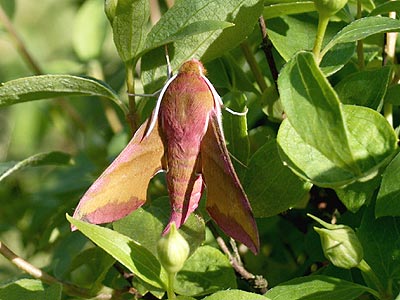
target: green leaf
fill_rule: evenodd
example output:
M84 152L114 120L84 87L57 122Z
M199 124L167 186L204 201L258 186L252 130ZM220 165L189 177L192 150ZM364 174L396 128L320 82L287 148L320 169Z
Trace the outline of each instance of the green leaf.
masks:
M350 148L354 156L354 162L360 167L361 173L357 175L335 164L329 155L325 156L318 150L300 137L295 129L291 126L289 121L285 120L280 127L278 134L278 141L280 148L280 154L283 161L287 163L296 174L307 180L321 187L341 188L357 180L362 182L370 180L378 174L380 168L386 165L392 158L396 150L396 136L392 128L380 114L368 108L362 107L349 106L345 105L343 109L344 120L347 126L347 133L349 137ZM320 134L320 140L323 144L330 133L326 132ZM335 147L340 147L340 141L337 140Z
M106 31L108 23L105 15L104 14L104 1L100 0L90 0L83 3L76 15L74 24L72 40L74 49L81 60L86 61L97 58L100 54L107 31Z
M381 179L378 175L371 180L366 182L355 182L345 187L335 189L336 194L349 211L354 213L358 211L364 204L368 204L372 198L381 181Z
M335 73L346 65L354 55L356 47L356 43L343 43L335 45L330 51L329 50L323 58L319 66L325 76L329 76Z
M384 102L387 103L391 103L391 104L399 106L400 104L400 96L399 98L400 92L400 84L396 84L391 86L387 89L387 93L386 93Z
M298 52L302 50L311 50L313 47L317 30L318 20L313 18L308 15L298 15L294 16L283 16L269 20L268 21L268 35L276 49L283 58L288 61ZM335 47L324 56L320 64L321 68L325 74L332 74L343 67L350 59L354 53L355 43L348 44ZM325 35L325 41L330 39L343 27L343 23L335 22L330 22Z
M114 42L121 58L125 62L138 59L137 54L142 51L148 32L148 21L150 14L149 0L118 0L112 23Z
M387 163L396 149L396 136L391 126L380 114L368 108L341 104L335 92L317 66L311 53L301 52L294 57L284 68L278 81L282 104L288 118L282 124L278 133L278 142L280 147L282 159L299 175L318 185L327 187L339 187L358 180L366 181L377 175L379 168Z
M306 197L312 185L301 180L286 166L284 166L279 156L275 139L272 139L266 143L251 157L243 183L244 188L251 204L254 213L256 217L267 217L276 215L295 206Z
M367 17L359 19L351 23L345 27L332 38L322 51L320 55L325 55L325 53L335 45L339 43L343 43L354 42L365 38L371 35L379 33L395 31L400 31L400 20L390 18L386 17L381 17L377 16L375 17Z
M397 154L395 158L391 162L384 171L382 181L379 192L377 197L375 215L376 213L376 217L389 216L400 216L400 207L399 203L400 189L399 183L400 177L400 154Z
M376 208L374 204L368 206L364 214L357 234L364 248L364 259L369 265L375 273L386 290L392 285L392 293L395 295L400 292L400 249L400 236L399 232L400 224L400 217L384 217L376 218L374 212Z
M280 99L277 89L275 85L272 85L265 89L261 97L260 101L262 108L263 112L268 116L271 121L279 123L282 122L284 114L283 108Z
M227 141L227 147L233 159L232 160L234 167L240 179L244 171L248 161L250 148L248 136L247 123L246 115L235 115L228 111L223 111L223 123L224 135ZM244 112L246 109L246 104L247 100L245 95L240 92L230 92L224 95L223 100L227 107L237 112Z
M9 283L0 287L0 299L9 300L22 300L20 299L29 300L57 300L61 299L62 288L61 284L52 284L51 286L47 286L39 280L29 279L21 279L16 281Z
M176 293L188 296L203 295L218 291L218 290L236 288L236 279L234 271L227 258L221 251L209 246L202 246L196 250L194 254L186 261L184 266L181 271L178 272L174 284Z
M67 219L72 225L76 226L79 230L96 244L103 249L117 260L143 281L157 288L166 288L167 275L162 269L160 264L156 257L149 251L138 243L127 237L115 231L102 227L77 220L67 215Z
M52 165L63 165L71 163L71 156L63 152L55 151L53 152L49 152L36 154L21 161L17 162L10 162L0 163L0 182L15 172L20 170L26 167L32 166L33 167L37 166Z
M203 300L233 300L231 299L238 300L271 300L270 298L263 296L259 294L252 293L239 290L232 289L232 290L221 291L217 292L212 295L203 298Z
M10 19L12 19L15 13L16 7L16 5L15 0L0 0L0 5L1 7Z
M175 32L164 31L158 26L159 31L152 30L149 34L146 40L146 44L141 55L153 49L163 45L177 41L181 39L189 37L195 35L212 31L222 30L229 27L235 26L235 24L229 22L217 20L203 20L199 21L196 21L185 26L180 28L175 28L178 30Z
M282 16L283 15L298 14L315 11L315 6L313 1L299 1L301 2L285 3L279 3L266 6L264 9L263 15L265 19L270 19Z
M370 12L369 16L375 16L384 14L388 14L390 12L396 12L398 15L400 12L400 1L389 1L384 3L383 3L378 6Z
M190 23L213 21L217 20L235 24L236 25L223 30L219 29L185 37L175 41L168 49L170 54L172 69L177 70L183 62L194 57L199 58L204 62L209 61L224 54L237 46L250 35L259 16L263 6L263 0L233 0L228 2L221 0L212 1L204 0L199 1L184 0L176 2L172 8L167 11L149 33L149 41L153 40L152 36L157 36L154 40L161 41L175 34ZM165 67L160 67L165 60L163 52L156 49L147 53L142 58L142 80L145 85L156 82L160 77L165 76L166 71ZM154 58L159 56L159 60Z
M390 67L384 67L373 70L366 70L351 74L340 81L335 87L335 89L342 103L347 104L352 104L366 106L378 111L380 111L383 105L383 101L391 76L392 72Z
M366 292L370 292L371 290L364 286L333 277L318 275L312 275L314 276L299 277L279 285L269 290L266 294L267 297L272 300L324 300L328 299L343 300L350 300L355 299Z
M115 259L108 254L102 249L98 247L92 247L85 250L77 255L75 253L74 258L71 264L68 269L63 271L70 273L74 282L78 282L80 287L85 287L93 291L98 289L102 287L102 283L106 275L109 270L113 265L115 263Z
M0 87L0 107L30 101L65 96L76 96L80 95L87 96L99 96L107 98L113 101L125 112L127 112L127 108L119 99L116 93L104 82L91 78L68 75L42 75L38 76L34 76L21 78L3 83Z
M113 223L113 228L117 231L129 237L140 244L148 250L155 256L157 256L157 243L164 229L168 223L170 215L170 209L169 197L161 197L138 209L126 217ZM189 244L191 254L204 242L205 236L205 225L203 220L194 214L191 214L185 224L180 227L179 231Z
M302 139L309 145L315 148L324 155L330 158L331 161L343 169L358 174L360 168L354 164L354 159L351 152L339 100L336 94L328 82L319 69L312 54L308 52L301 52L286 64L281 73L278 82L282 105L289 121ZM324 139L324 134L330 135Z

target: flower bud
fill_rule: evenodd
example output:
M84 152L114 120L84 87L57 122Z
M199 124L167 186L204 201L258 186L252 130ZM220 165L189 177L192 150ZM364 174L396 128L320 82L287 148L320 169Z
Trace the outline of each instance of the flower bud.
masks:
M337 267L348 269L355 267L357 267L363 258L363 249L361 244L353 229L351 227L344 225L335 225L327 223L311 215L308 215L325 227L326 228L320 228L314 227L314 229L320 236L322 246L325 257L329 260Z
M333 15L341 9L347 4L348 0L314 0L314 3L318 13L327 16L331 16Z
M180 234L176 228L175 223L171 223L170 229L169 233L158 241L157 247L157 251L159 259L162 265L167 272L171 274L176 273L181 270L189 254L189 246L187 242L184 237Z

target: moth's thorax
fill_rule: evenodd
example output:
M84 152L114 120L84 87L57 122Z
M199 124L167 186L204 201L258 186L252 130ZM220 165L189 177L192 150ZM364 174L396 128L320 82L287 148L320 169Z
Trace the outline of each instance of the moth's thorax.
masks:
M205 132L209 116L210 111L214 109L214 101L212 93L206 82L199 74L185 72L179 73L175 80L172 81L167 89L161 102L159 116L161 123L161 128L167 140L182 141L186 140L191 141L196 140L200 141Z
M185 62L180 68L178 73L180 74L189 73L206 76L206 71L204 67L200 61L196 59L192 59L190 60Z

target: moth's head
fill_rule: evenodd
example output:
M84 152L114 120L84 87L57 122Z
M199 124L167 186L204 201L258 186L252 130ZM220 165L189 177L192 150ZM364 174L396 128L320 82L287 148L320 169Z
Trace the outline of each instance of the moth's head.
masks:
M179 73L191 73L196 74L201 76L205 76L206 74L206 70L203 65L199 60L195 59L191 59L182 64L182 65L179 70Z

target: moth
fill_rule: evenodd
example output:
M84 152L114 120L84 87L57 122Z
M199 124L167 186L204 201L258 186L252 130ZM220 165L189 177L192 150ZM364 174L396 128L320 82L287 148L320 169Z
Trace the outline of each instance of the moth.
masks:
M197 207L203 192L206 187L206 208L210 216L225 233L244 244L256 254L259 250L259 240L257 226L247 197L235 172L227 150L223 133L221 114L222 100L211 83L205 76L205 69L200 61L193 59L186 62L180 67L179 72L168 80L161 91L151 117L144 122L121 153L93 184L83 196L74 213L74 217L95 224L112 222L122 218L143 205L146 201L147 188L152 177L161 170L165 172L171 207L171 217L163 233L167 233L173 221L178 229Z

